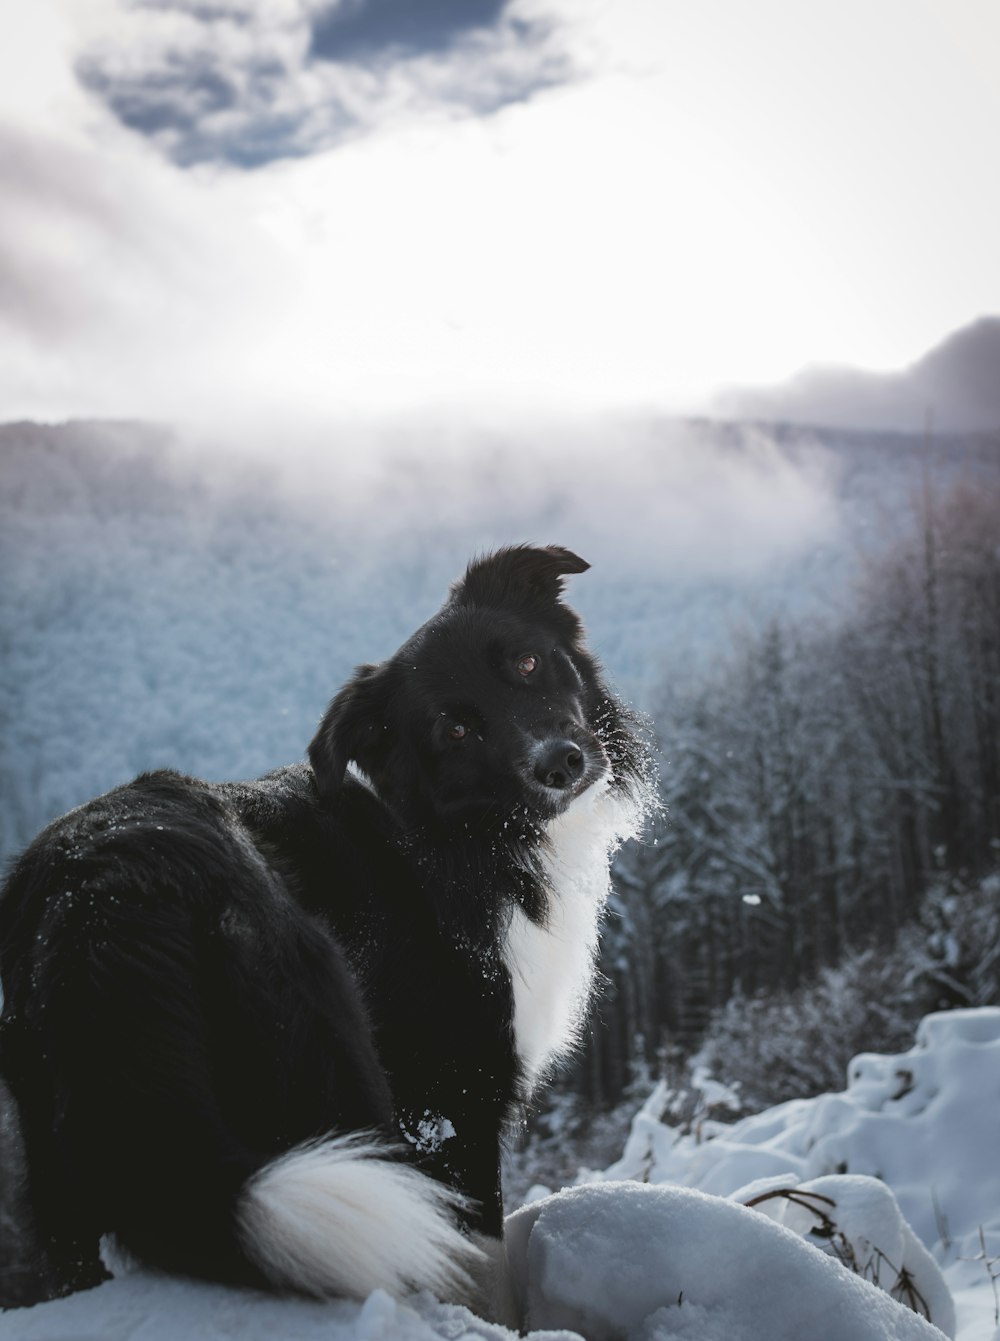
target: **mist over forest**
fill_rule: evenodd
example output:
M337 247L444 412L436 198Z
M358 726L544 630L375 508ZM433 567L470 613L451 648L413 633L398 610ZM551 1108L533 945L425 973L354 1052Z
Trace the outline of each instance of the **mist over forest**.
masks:
M996 999L999 974L975 957L999 930L965 920L957 932L952 898L997 864L1000 587L994 523L1000 512L1000 433L910 435L762 424L610 417L604 421L446 432L441 426L336 434L319 448L282 444L279 456L142 423L11 424L0 428L2 709L0 847L8 859L50 818L145 769L168 767L210 778L247 777L301 758L329 698L359 661L381 659L434 610L473 552L515 541L565 544L593 564L568 592L617 688L652 719L660 753L665 817L647 845L622 854L602 965L609 981L585 1056L565 1084L592 1108L611 1105L642 1077L714 1038L730 1069L754 1053L740 1033L751 1000L802 1020L828 972L854 973L847 996L897 1001L882 1021L838 1007L846 1035L831 1057L857 1046L898 1046L918 1008ZM934 962L931 930L913 931L933 908L969 946L968 964ZM908 989L865 975L871 946ZM915 961L929 965L922 987L912 973Z

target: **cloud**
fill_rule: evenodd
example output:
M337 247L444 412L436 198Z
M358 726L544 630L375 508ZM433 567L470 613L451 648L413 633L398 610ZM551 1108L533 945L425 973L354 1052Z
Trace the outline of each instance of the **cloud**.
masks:
M890 0L906 38L887 67L882 45L855 41L861 0L825 0L817 13L779 5L686 7L677 0L511 0L491 25L477 0L467 0L473 23L428 30L423 51L391 41L366 61L330 61L312 49L328 0L33 0L0 49L0 171L11 180L0 185L0 417L77 414L271 419L282 442L288 415L376 417L434 405L484 411L698 406L717 387L777 382L808 360L896 368L978 311L1000 311L996 249L1000 178L981 172L987 146L971 134L996 119L1000 86L938 41L953 28L987 51L986 31ZM72 72L83 55L104 92L87 93ZM919 75L931 67L942 96L928 104ZM128 131L108 106L112 91L139 130ZM823 42L837 38L838 62L821 60ZM727 42L718 43L719 12L727 11ZM543 78L552 86L519 102Z
M238 338L260 339L283 275L273 253L259 237L240 232L234 210L179 187L170 170L150 156L111 157L36 129L0 125L0 164L5 208L0 212L0 402L7 415L183 413L195 400L204 401L219 383L227 361L237 356ZM231 371L227 382L231 396L238 381Z
M78 78L125 126L148 138L178 166L213 163L251 169L275 160L314 154L377 127L423 113L488 113L572 77L572 63L560 43L558 29L533 8L534 0L441 0L416 6L408 0L340 0L271 0L255 6L241 0L142 0L77 60Z
M101 340L102 327L122 305L139 306L144 298L154 300L161 321L169 307L164 293L196 290L211 282L213 267L205 262L205 235L178 211L174 202L144 174L124 171L90 151L40 132L0 125L0 172L3 178L4 208L0 215L0 326L55 347L75 347L80 340Z

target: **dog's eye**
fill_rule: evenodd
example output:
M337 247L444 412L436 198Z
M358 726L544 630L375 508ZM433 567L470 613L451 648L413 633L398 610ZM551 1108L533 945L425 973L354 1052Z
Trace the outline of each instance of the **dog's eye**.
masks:
M467 735L467 727L463 724L459 722L454 722L448 728L448 737L454 740L463 740Z
M516 669L521 675L526 677L531 675L538 667L538 658L533 655L527 655L520 658L516 664Z

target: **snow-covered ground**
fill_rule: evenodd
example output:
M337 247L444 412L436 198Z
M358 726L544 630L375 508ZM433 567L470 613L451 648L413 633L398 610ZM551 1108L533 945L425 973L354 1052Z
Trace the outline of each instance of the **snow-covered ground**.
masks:
M993 1278L1000 1270L1000 1171L1000 1008L932 1014L922 1022L914 1049L896 1057L865 1055L852 1062L846 1092L787 1103L728 1127L708 1123L685 1137L661 1121L669 1096L659 1087L638 1114L621 1160L602 1174L585 1174L579 1186L550 1196L540 1195L508 1219L512 1288L522 1325L536 1341L584 1335L590 1341L801 1341L928 1341L943 1334L965 1341L1000 1341ZM177 1341L191 1337L223 1341L432 1341L436 1338L512 1341L516 1333L425 1295L400 1303L378 1291L363 1303L289 1300L134 1273L65 1300L0 1315L0 1341Z

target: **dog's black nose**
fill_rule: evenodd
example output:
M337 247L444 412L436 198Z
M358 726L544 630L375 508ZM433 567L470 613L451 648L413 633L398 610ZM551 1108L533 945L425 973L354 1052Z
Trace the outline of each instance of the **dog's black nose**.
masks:
M573 785L584 774L585 762L583 752L574 742L564 739L555 739L543 743L539 750L535 764L535 778L543 785L554 789L563 790Z

